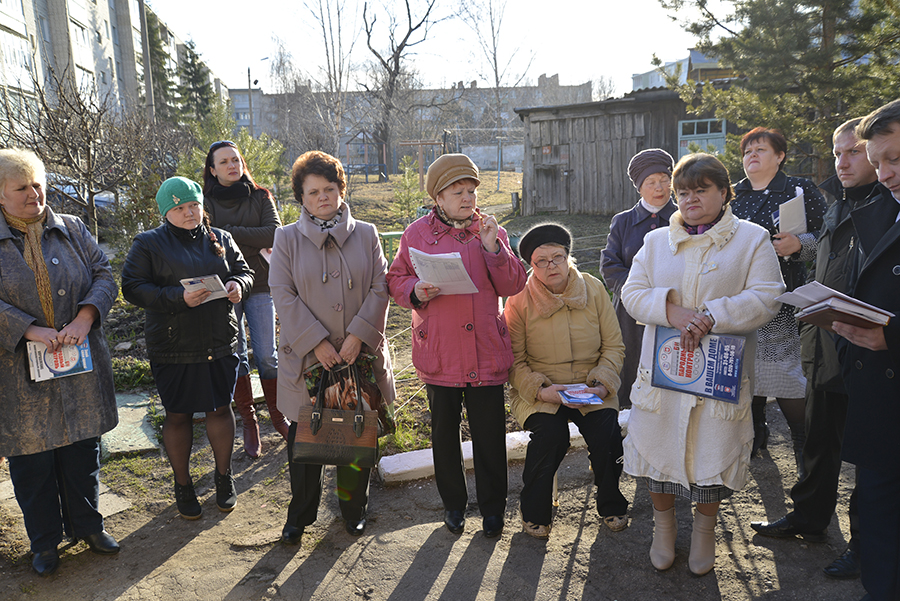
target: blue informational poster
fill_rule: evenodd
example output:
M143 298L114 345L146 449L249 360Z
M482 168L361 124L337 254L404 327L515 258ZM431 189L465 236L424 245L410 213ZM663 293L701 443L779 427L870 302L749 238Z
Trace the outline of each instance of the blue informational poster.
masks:
M743 336L727 334L713 334L702 337L699 348L690 353L681 348L679 331L672 328L657 326L656 330L651 382L652 386L737 404L739 399L744 347L746 340Z

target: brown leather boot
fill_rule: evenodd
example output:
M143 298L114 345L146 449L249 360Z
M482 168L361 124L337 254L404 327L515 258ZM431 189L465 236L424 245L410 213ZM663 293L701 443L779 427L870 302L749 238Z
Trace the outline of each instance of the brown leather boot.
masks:
M285 417L277 408L277 378L273 379L260 379L263 390L267 406L272 423L277 432L280 433L287 441L290 422Z
M258 424L253 402L253 396L250 375L238 377L235 389L234 400L242 420L244 449L248 456L255 459L259 457L261 448Z

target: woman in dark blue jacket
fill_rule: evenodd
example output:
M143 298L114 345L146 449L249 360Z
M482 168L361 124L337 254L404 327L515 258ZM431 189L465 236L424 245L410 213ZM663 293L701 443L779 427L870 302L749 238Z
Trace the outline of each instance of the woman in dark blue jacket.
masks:
M253 281L253 271L249 268L229 233L209 227L203 209L203 196L199 184L176 176L163 183L156 196L163 224L136 237L123 267L122 288L125 299L146 310L145 335L151 368L166 415L163 427L163 443L175 476L175 495L178 512L187 519L198 519L202 513L189 472L189 461L193 437L193 412L205 411L207 433L215 459L216 503L221 512L231 511L237 502L231 467L235 422L231 407L239 361L237 353L237 322L233 306L248 294ZM224 295L213 299L207 288L190 291L181 284L182 279L217 275L225 287Z

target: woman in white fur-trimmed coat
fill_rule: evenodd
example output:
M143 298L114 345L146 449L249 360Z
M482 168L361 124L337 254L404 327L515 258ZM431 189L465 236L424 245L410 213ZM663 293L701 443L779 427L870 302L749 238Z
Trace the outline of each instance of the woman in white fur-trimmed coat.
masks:
M650 553L652 565L663 571L674 563L677 526L674 513L675 494L697 503L688 565L691 571L699 576L711 570L715 560L715 521L720 502L745 485L753 438L751 410L753 362L756 348L756 330L774 316L780 304L774 299L785 289L778 262L766 229L734 217L728 204L734 194L725 167L714 156L700 153L684 156L674 168L672 183L680 209L670 218L670 226L651 232L636 257L621 296L627 310L638 322L646 324L637 379L631 390L632 406L624 442L624 470L633 476L646 478L654 506L654 535ZM681 331L681 345L692 351L706 333L745 335L746 339L740 396L738 405L650 386L656 326L672 327Z

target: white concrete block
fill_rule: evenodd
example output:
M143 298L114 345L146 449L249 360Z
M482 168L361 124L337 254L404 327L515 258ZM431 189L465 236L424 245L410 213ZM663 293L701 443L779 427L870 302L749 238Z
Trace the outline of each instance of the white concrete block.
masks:
M380 461L378 467L378 473L384 483L396 483L430 477L434 475L433 457L431 449L425 449L383 457ZM530 433L526 431L518 431L506 434L507 461L514 461L524 460L530 438ZM585 446L584 440L575 423L569 423L570 441L572 449ZM467 441L462 444L463 461L467 470L473 468L473 454L471 441Z

